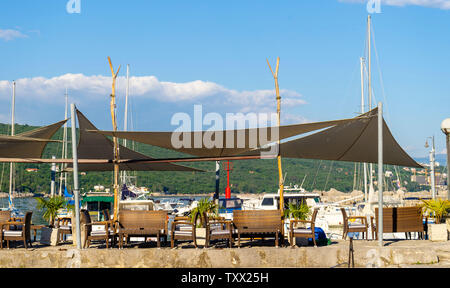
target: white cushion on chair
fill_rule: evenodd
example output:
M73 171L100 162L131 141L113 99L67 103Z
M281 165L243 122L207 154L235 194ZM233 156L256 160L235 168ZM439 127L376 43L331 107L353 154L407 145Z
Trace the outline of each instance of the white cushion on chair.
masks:
M97 230L95 231L91 231L90 235L93 236L105 236L106 234L107 233L103 230Z
M18 237L22 236L22 231L8 230L4 230L3 233L4 236L7 236Z
M213 230L222 230L223 228L223 224L219 223L212 223L210 224L210 228L211 232Z
M363 224L349 224L349 228L365 228L367 227Z
M65 225L63 226L59 226L59 229L64 230L71 230L71 226L67 226Z
M192 231L192 225L184 224L178 224L180 225L176 225L176 229L180 231Z
M312 230L304 228L296 228L298 229L293 229L293 233L296 234L294 233L301 234L312 234Z
M190 236L192 235L192 231L175 231L174 235L175 233L175 235L186 236Z
M230 231L224 230L213 230L212 232L211 230L211 235L217 236L218 235L229 235L230 233Z

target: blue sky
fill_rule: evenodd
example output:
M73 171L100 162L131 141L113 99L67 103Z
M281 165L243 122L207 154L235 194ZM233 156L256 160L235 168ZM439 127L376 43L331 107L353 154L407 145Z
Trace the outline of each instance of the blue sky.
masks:
M111 57L115 67L122 65L119 75L125 77L126 64L130 64L131 79L130 120L135 130L172 130L176 127L170 125L171 116L177 112L193 113L193 104L203 104L203 112L238 113L275 111L274 83L265 58L274 66L276 57L280 57L279 81L283 99L282 114L284 124L311 121L322 121L355 116L360 109L359 57L364 56L367 12L365 2L356 0L249 1L155 1L81 0L81 13L69 14L66 10L67 0L3 0L0 4L0 122L10 122L11 80L17 80L16 118L19 123L42 125L61 120L64 115L64 90L69 89L70 99L101 129L112 129L109 111L110 73L107 56ZM382 0L381 13L372 15L376 49L372 55L373 88L376 100L385 103L386 120L398 142L411 155L420 157L428 154L424 146L426 137L435 135L437 153L445 150L444 136L440 130L441 120L450 117L450 69L450 39L447 35L450 27L450 1L436 0L426 1ZM125 83L122 77L117 86L119 130L122 126Z

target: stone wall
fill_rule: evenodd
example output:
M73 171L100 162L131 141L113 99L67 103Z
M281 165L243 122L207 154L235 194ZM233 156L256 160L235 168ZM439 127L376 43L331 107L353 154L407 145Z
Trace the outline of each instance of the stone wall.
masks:
M348 255L348 241L340 244L322 247L303 247L289 248L261 247L222 249L211 248L207 249L185 248L187 249L153 248L98 249L94 248L79 250L75 249L71 246L46 247L34 249L13 248L0 250L0 267L21 268L27 267L52 268L142 268L146 267L157 268L263 268L290 267L334 267L338 266L347 267ZM375 241L370 241L371 245L356 244L354 258L356 267L394 267L404 265L437 263L439 259L435 251L431 248L406 246L377 248Z

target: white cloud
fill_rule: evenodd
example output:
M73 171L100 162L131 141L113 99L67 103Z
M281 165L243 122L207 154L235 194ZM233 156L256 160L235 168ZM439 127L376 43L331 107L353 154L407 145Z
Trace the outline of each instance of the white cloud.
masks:
M446 155L447 154L447 150L445 147L444 149L439 152L439 151L435 153L437 154L441 154Z
M181 83L160 81L154 76L135 76L130 78L130 93L136 101L149 99L168 104L203 104L209 110L214 109L219 112L237 112L246 113L250 112L259 113L276 111L275 90L249 90L241 91L227 88L213 82L199 80ZM69 88L69 95L79 101L103 101L111 92L111 77L99 75L87 76L83 74L70 74L70 73L50 78L42 77L24 78L16 80L16 90L20 97L29 101L38 101L50 103L63 103L65 90ZM306 103L301 94L291 90L280 90L283 109L300 106ZM4 80L0 82L0 99L10 100L12 82ZM119 97L123 97L125 93L126 81L125 76L119 76L116 83L116 93Z
M380 0L382 5L395 6L403 7L404 6L409 6L409 5L426 7L435 8L446 10L450 10L450 0ZM358 3L366 3L369 1L365 0L339 0L339 2Z
M0 39L2 39L6 41L9 41L18 38L27 38L28 36L17 30L9 29L0 29Z

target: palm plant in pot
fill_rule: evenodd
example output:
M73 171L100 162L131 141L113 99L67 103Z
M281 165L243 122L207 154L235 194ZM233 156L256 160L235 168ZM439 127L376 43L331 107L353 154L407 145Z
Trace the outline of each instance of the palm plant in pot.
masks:
M429 217L435 218L435 224L428 224L428 232L430 240L435 241L447 241L448 237L447 224L445 224L445 217L450 209L450 201L437 198L438 199L425 200L421 199L422 203L423 201L422 208L424 213L428 213Z
M36 198L37 204L37 209L41 209L44 210L43 219L49 222L49 227L54 227L55 221L57 217L58 213L59 210L65 208L71 209L73 205L69 205L67 200L62 196L53 196L55 197L47 198Z
M284 218L286 219L303 220L307 220L308 218L311 214L310 209L306 203L302 202L300 204L296 203L290 203L288 204L288 208L284 210ZM307 244L308 242L306 238L295 238L295 241L298 245L300 241L305 240L306 240L306 243L303 244Z
M62 196L55 196L50 198L36 198L37 204L37 209L44 210L43 216L44 220L48 221L49 226L41 229L41 242L50 244L51 245L56 245L58 241L58 229L54 228L56 219L58 214L58 210L65 208L69 209L73 209L73 205L69 205L67 200Z
M198 203L196 207L191 210L190 215L191 222L195 224L197 228L196 229L197 243L200 245L204 245L206 240L206 225L208 221L208 215L215 214L217 210L217 206L213 201L206 198L202 198Z
M285 218L292 218L298 220L306 220L310 215L311 214L310 209L307 204L302 202L303 203L299 204L289 203L288 207L284 212L284 214Z

